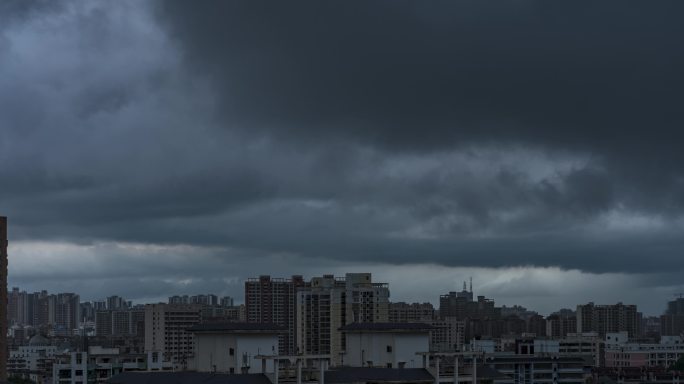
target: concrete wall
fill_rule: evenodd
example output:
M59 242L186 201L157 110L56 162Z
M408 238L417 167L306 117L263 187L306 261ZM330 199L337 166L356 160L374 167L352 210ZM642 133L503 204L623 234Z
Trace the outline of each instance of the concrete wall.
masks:
M418 367L416 352L425 352L429 350L429 333L400 333L378 332L352 332L346 334L346 354L344 358L344 364L350 366L357 367L366 366L367 361L371 361L373 366L380 367L387 367L389 363L393 368L397 368L400 362L405 362L407 367L411 367L411 360L413 360L413 366Z
M494 353L496 349L496 342L493 340L471 340L471 350L475 352Z
M238 335L237 340L238 364L241 366L243 359L245 355L250 367L249 373L267 373L262 371L261 360L256 360L254 356L261 355L271 355L278 354L279 344L277 334L251 334L247 335ZM266 365L266 372L273 372L273 361L269 360Z
M422 362L422 358L416 355L417 352L425 352L429 351L429 334L427 333L421 334L407 333L405 334L396 334L395 341L395 361L392 367L398 367L400 362L404 362L406 368L418 368Z
M261 361L254 358L259 354L268 355L278 354L278 336L274 334L216 334L195 334L195 341L196 352L190 368L201 372L241 373L244 366L250 367L248 373L263 373ZM273 368L273 361L268 361L267 366L267 372L271 372Z
M237 345L235 335L229 334L195 334L195 345L194 368L200 372L211 372L230 373L232 368L232 373L240 373L239 367L237 361ZM229 354L232 348L233 354Z
M559 353L560 348L560 344L559 340L534 339L534 350L535 354L546 353Z

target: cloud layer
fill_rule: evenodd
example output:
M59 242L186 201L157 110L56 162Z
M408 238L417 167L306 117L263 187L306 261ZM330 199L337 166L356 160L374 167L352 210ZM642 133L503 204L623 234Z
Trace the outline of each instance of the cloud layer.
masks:
M15 255L68 261L74 247L102 282L110 269L117 288L127 286L131 297L158 297L179 289L177 282L209 281L193 287L224 291L224 279L210 272L215 265L232 282L263 273L336 270L383 265L397 275L418 264L428 274L435 265L457 274L460 268L480 269L484 280L500 274L513 288L525 282L511 278L520 268L534 272L532 280L550 276L616 276L654 293L650 278L668 282L656 290L666 296L681 283L666 276L684 270L682 227L684 179L680 114L684 34L679 3L552 4L527 1L496 5L467 2L376 2L361 6L345 2L287 4L166 1L146 4L126 2L6 2L0 16L0 213L10 216ZM39 287L41 279L75 278L73 270L55 268L52 278L11 263L15 283ZM459 282L445 278L439 290L454 289ZM111 258L123 261L127 269L110 268ZM268 267L276 256L288 269ZM234 259L251 261L234 270ZM173 249L171 258L153 249ZM160 275L145 275L155 267Z

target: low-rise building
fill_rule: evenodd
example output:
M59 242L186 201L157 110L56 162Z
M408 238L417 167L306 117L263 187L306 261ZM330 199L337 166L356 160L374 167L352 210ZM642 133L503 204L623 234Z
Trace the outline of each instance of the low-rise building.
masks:
M168 371L173 369L172 362L164 361L162 353L152 352L145 354L120 354L118 348L103 348L99 346L88 347L88 352L71 352L56 356L52 369L53 384L79 384L102 383L106 382L112 377L122 372L137 371Z
M279 348L279 335L287 331L286 327L273 324L245 323L208 323L195 325L187 330L194 335L195 351L189 360L188 369L200 372L235 373L265 373L261 364L257 364L255 357L262 355L277 355ZM273 361L268 361L265 367L269 372L273 372Z
M58 349L54 346L50 345L50 340L39 334L32 337L27 346L20 346L15 349L9 351L9 356L7 364L9 376L18 377L30 380L35 383L44 383L51 376L52 368L52 361Z
M680 357L684 356L684 342L681 336L662 336L659 343L646 343L630 342L626 332L610 333L606 335L605 350L605 366L609 368L628 367L661 367L668 368L674 364Z
M418 367L417 358L417 353L429 351L431 325L423 323L352 323L339 328L345 334L346 344L343 361L345 366L358 367L401 368L407 367L412 368Z
M521 383L552 384L556 383L579 384L585 384L587 379L591 376L591 370L584 358L578 357L552 356L542 356L515 354L517 355L498 355L486 356L484 362L485 365L507 376L506 379L502 377L492 381L497 384L512 384Z
M559 354L563 356L575 356L587 358L592 360L595 367L604 366L604 345L603 340L599 337L597 333L591 332L579 334L577 333L570 333L564 338L558 339L559 345Z

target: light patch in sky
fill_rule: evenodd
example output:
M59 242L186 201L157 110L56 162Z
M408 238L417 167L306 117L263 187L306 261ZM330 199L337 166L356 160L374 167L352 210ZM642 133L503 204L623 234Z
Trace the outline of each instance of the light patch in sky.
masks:
M97 243L86 245L57 242L14 242L10 249L10 286L18 286L29 291L47 289L53 292L66 291L82 294L82 300L94 300L117 294L137 302L164 301L166 297L177 294L212 293L233 296L238 303L244 300L244 282L246 278L269 274L274 277L288 277L300 273L305 279L331 273L339 277L349 272L372 272L374 281L389 283L392 301L431 302L438 308L440 295L452 291L461 291L463 282L473 278L474 294L494 299L497 305L521 305L546 315L561 308L573 308L577 305L591 301L607 304L621 301L636 305L647 314L660 314L665 307L666 297L679 288L675 283L652 287L655 275L612 273L597 274L557 268L527 267L493 268L472 268L448 267L426 263L400 265L307 259L287 254L263 255L256 259L252 255L216 248L115 243ZM646 286L662 292L661 300L653 300L650 289L637 289Z
M651 232L656 233L660 231L668 230L668 226L676 225L673 221L668 222L661 216L653 213L647 214L619 209L615 209L606 213L599 219L597 224L606 226L604 227L610 231L629 232Z

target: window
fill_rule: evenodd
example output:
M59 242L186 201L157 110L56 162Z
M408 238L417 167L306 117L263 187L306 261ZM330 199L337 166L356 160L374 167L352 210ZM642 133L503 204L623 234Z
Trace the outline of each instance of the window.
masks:
M234 348L229 348L229 354L230 356L234 356Z
M387 352L390 353L392 352L392 346L388 345L386 348Z

